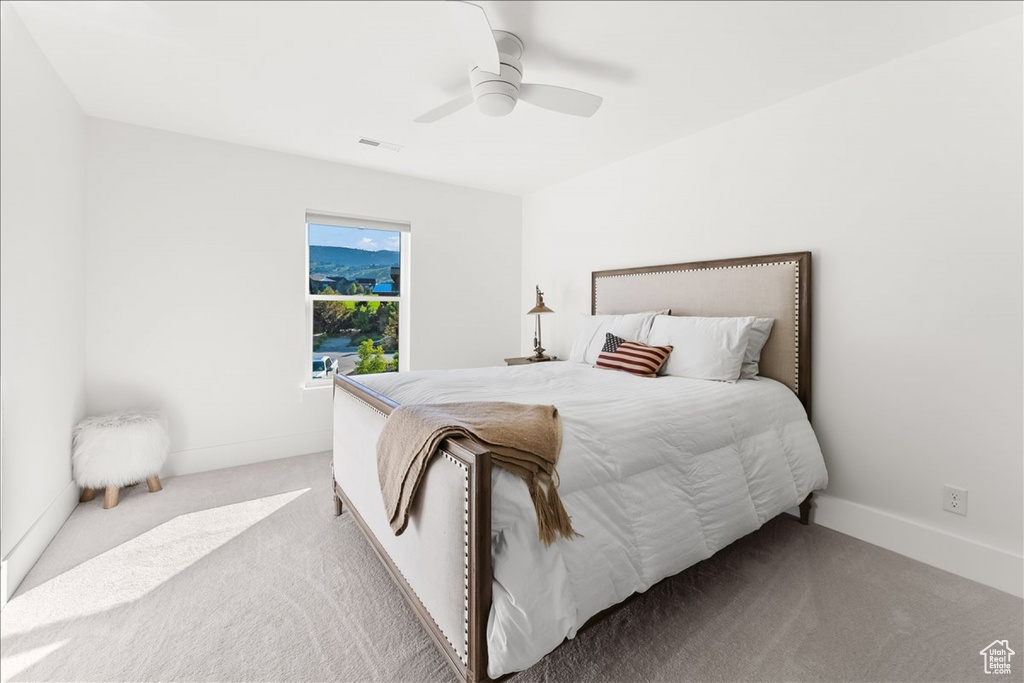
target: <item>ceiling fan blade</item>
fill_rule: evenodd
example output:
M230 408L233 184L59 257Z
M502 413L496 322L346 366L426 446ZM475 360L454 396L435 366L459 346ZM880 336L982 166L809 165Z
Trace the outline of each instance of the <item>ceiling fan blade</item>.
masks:
M603 102L603 98L595 95L563 87L540 84L522 83L520 91L520 99L535 105L557 112L584 117L590 117L597 111Z
M414 122L421 123L431 123L450 115L464 108L473 102L473 98L472 93L467 93L459 97L431 110L416 118Z
M484 71L496 74L500 73L500 60L495 40L484 9L478 5L460 0L449 0L447 4L459 35L467 50L474 65Z

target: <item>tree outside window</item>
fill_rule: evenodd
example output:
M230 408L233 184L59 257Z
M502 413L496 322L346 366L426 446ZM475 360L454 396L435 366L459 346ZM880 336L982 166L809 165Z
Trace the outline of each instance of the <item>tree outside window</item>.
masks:
M399 366L400 308L403 290L401 279L401 232L319 223L309 220L307 224L309 259L309 284L308 297L311 308L312 381L326 380L334 373L354 375L397 371ZM333 370L322 370L330 365Z

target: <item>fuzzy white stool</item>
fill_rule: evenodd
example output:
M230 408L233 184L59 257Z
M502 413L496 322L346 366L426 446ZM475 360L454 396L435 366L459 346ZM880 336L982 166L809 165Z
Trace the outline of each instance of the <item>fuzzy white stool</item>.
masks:
M94 499L98 489L105 489L104 508L109 509L118 505L120 488L146 480L150 493L162 490L158 474L167 457L169 442L165 421L157 411L123 411L118 413L85 418L74 428L72 459L73 478L83 489L80 500L85 503Z

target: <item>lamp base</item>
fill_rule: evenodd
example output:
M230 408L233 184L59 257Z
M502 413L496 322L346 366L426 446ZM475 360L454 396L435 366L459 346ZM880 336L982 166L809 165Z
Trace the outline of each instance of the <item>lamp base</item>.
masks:
M534 337L534 354L527 359L529 362L538 362L551 360L552 359L544 354L545 349L541 346L539 338L539 330L537 335Z

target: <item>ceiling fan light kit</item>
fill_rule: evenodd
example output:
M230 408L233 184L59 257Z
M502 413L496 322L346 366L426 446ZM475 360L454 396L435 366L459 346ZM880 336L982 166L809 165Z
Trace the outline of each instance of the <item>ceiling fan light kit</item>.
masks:
M492 30L482 7L462 0L448 0L453 20L473 63L469 73L471 91L414 119L420 123L431 123L454 113L475 102L479 111L487 116L498 117L510 114L520 99L540 107L561 113L584 117L592 116L601 105L603 99L595 95L557 86L522 83L523 68L520 60L524 51L524 43L518 36L506 31Z
M496 74L485 71L476 66L471 67L469 75L473 96L479 110L487 116L505 116L513 110L519 98L522 79L522 68L520 60L523 50L523 42L513 34L503 31L493 31L499 54L500 72Z

